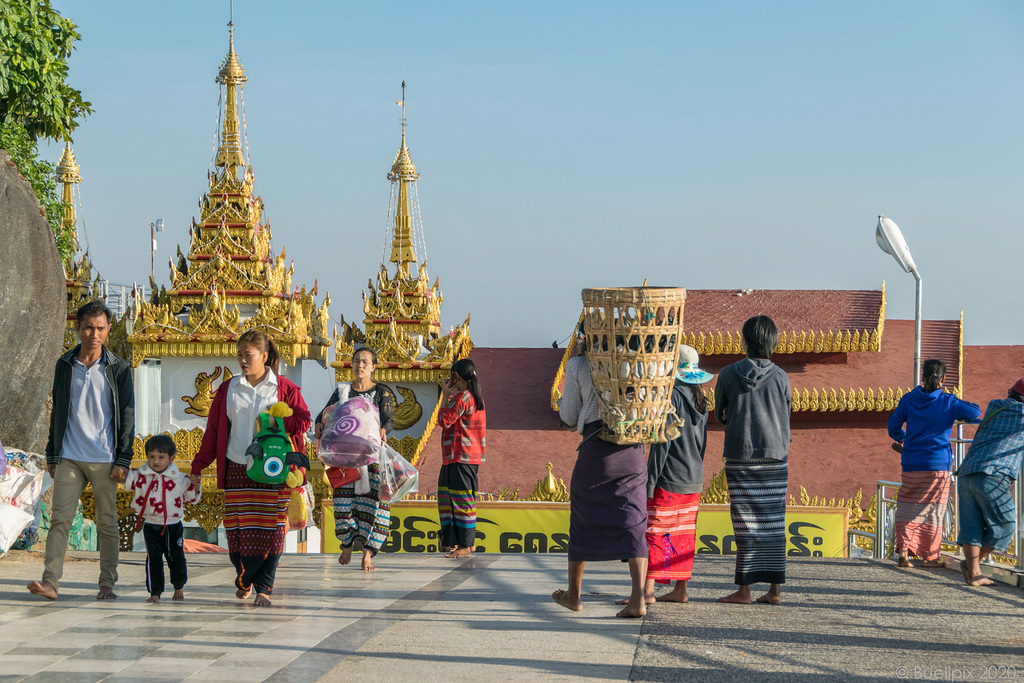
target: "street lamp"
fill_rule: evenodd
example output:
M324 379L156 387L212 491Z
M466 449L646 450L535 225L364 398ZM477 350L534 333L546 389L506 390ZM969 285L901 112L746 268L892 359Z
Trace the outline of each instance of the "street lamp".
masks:
M920 380L922 323L922 280L905 240L897 225L887 217L879 215L875 234L877 243L882 250L891 255L905 272L912 273L916 281L915 324L915 344L914 377L911 387L917 386Z
M158 219L153 223L151 223L151 278L155 280L155 252L157 248L157 243L155 237L155 232L162 232L164 228L164 223L163 219Z

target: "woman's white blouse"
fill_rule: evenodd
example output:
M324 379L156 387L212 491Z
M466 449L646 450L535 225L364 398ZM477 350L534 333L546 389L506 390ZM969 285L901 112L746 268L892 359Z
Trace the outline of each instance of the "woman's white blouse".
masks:
M231 428L227 448L227 459L238 464L246 464L245 453L254 438L256 431L256 421L259 413L264 412L272 405L278 401L278 379L275 373L267 367L267 376L253 388L244 375L237 376L231 379L227 388L226 409Z

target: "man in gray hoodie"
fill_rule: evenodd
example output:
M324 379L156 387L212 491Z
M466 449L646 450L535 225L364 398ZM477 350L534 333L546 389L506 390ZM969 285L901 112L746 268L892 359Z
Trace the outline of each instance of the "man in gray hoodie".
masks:
M790 441L790 415L791 393L788 375L769 359L778 339L777 327L768 316L755 316L745 322L742 329L743 347L747 357L724 368L720 373L715 391L715 417L725 428L724 451L726 477L730 500L730 510L737 548L735 580L738 590L718 602L750 604L751 598L750 585L763 582L771 584L768 593L756 600L761 603L780 604L781 584L785 582L786 534L785 519L788 472L787 458Z

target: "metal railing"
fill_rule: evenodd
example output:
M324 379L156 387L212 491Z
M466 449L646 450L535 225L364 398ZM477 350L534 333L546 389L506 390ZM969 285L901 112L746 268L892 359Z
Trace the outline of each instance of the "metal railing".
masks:
M151 293L148 285L132 285L112 283L103 279L98 279L97 284L100 296L105 300L115 317L121 317L127 312L133 301L133 291L137 286L139 296L144 300L148 299Z
M881 480L876 484L875 507L875 534L852 529L848 534L848 556L853 556L856 537L870 538L873 542L873 556L877 559L892 559L896 554L895 523L896 495L901 483ZM1012 543L1005 553L993 551L992 555L1006 559L1013 563L1012 568L1005 564L995 564L991 558L987 562L1020 573L1024 573L1024 553L1020 552L1021 546L1021 520L1020 516L1021 502L1024 498L1024 465L1016 480L1012 492L1016 507L1015 516L1015 530ZM950 496L943 519L943 542L955 545L959 530L959 500L955 473L951 478ZM953 473L958 470L972 440L964 438L964 423L956 423L956 437L950 440L953 446Z

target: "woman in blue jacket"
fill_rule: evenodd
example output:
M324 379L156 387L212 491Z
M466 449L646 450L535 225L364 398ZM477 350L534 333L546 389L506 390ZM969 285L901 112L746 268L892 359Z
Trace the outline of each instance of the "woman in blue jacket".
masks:
M949 434L955 421L980 422L980 409L978 405L961 400L943 390L946 367L940 360L930 359L923 363L922 384L903 396L888 422L888 434L894 441L902 443L901 456L901 486L898 492L895 525L899 567L913 567L908 556L913 555L923 558L922 567L942 567L939 561L943 517L949 494L952 453Z

